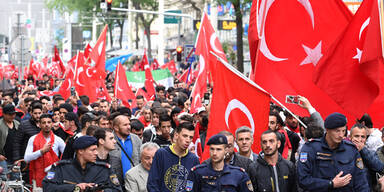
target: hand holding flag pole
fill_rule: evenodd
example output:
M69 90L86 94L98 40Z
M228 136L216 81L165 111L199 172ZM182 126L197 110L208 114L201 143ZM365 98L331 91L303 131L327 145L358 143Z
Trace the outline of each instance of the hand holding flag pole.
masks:
M300 124L305 128L307 128L307 125L306 125L293 113L279 101L272 95L266 91L261 87L259 85L252 81L243 74L241 73L237 70L235 68L212 51L209 52L213 55L222 63L227 67L231 69L232 69L232 71L239 75L242 78L251 84L258 88L262 91L270 95L271 99L273 100L282 107L296 119L297 119Z

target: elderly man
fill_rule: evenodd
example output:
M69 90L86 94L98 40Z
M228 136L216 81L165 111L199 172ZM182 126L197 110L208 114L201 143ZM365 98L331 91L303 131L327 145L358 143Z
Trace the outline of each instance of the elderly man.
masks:
M142 192L147 192L146 188L149 171L151 167L153 158L156 152L159 148L159 146L155 143L149 142L142 145L140 150L141 152L140 157L141 163L130 170L125 174L125 187L127 191Z
M251 146L252 146L254 141L253 137L253 133L251 129L250 128L246 126L241 126L243 127L238 128L235 133L236 137L236 142L239 148L239 152L238 153L242 156L246 157L250 159L254 162L257 160L257 154L252 151Z

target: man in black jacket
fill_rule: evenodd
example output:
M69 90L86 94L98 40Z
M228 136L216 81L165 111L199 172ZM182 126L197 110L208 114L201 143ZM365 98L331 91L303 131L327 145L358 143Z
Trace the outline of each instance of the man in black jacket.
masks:
M295 168L294 164L288 160L283 159L281 155L278 152L278 148L280 145L280 141L278 140L276 132L270 130L266 130L261 136L261 143L262 151L259 156L255 164L252 165L252 171L257 175L252 181L255 192L262 191L269 191L292 192L296 192L297 190Z
M41 128L37 127L37 123L42 113L42 109L43 109L42 105L39 103L35 103L30 107L31 118L27 120L21 122L18 133L16 135L14 141L14 149L13 154L14 158L19 160L23 159L28 140L32 136L39 133Z

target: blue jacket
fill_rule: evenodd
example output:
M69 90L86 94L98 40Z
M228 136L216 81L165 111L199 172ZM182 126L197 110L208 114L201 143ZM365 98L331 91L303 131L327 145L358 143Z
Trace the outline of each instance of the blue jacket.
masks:
M186 187L187 181L188 176L192 167L199 164L198 158L193 154L187 151L182 157L177 156L173 149L174 144L170 146L165 148L158 149L155 154L149 174L147 184L147 188L148 192L184 192Z
M188 191L201 192L219 192L223 191L234 192L253 192L253 188L252 183L244 169L237 167L225 164L222 171L215 171L212 167L211 163L207 164L202 164L197 166L193 168L190 176L190 180L187 181L187 185L186 187Z
M376 172L383 174L384 172L384 165L381 161L378 156L375 152L370 150L365 147L360 151L360 154L364 163L367 173L367 179L370 187L372 190L372 187L378 182L374 181L376 180Z
M299 186L305 191L318 192L325 191L329 191L330 181L341 171L343 171L343 176L347 174L351 174L352 178L349 184L340 188L332 189L332 191L344 192L366 192L370 191L368 184L363 162L361 157L355 145L348 141L343 140L335 150L331 150L325 140L325 136L320 139L313 139L312 141L306 142L301 151L298 163L297 164L297 170Z

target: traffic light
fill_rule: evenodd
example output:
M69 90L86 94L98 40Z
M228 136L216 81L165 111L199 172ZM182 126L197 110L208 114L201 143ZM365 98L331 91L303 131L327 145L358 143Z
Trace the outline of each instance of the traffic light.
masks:
M107 2L107 11L111 11L112 5L112 0L106 0Z
M180 62L181 62L182 58L182 53L183 49L182 46L178 46L176 49L177 55L177 61Z

